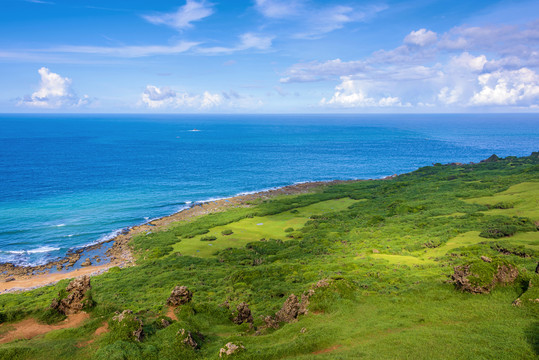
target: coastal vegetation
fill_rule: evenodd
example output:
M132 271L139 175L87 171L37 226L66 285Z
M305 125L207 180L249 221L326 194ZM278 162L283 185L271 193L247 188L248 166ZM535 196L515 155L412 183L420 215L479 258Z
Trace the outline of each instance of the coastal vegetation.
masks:
M0 359L209 359L224 358L247 359L431 359L435 358L535 359L539 354L539 276L537 268L539 249L539 152L527 157L492 158L478 164L436 164L388 179L346 182L322 187L309 194L260 199L247 207L238 207L174 223L134 237L130 243L137 265L124 268L116 267L91 279L91 284L76 293L88 318L77 327L58 329L34 337L0 344ZM0 294L0 342L21 320L32 318L38 323L58 324L72 315L52 305L73 298L69 279L52 285L24 292Z

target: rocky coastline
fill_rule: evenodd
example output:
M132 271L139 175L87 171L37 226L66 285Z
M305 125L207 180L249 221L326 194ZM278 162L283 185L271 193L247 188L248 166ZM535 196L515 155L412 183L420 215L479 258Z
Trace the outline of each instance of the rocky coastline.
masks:
M37 266L20 266L9 263L0 264L0 294L9 292L30 290L39 287L53 284L64 279L88 275L98 275L113 267L125 267L135 265L135 260L129 242L136 235L153 231L159 231L178 221L188 221L196 217L225 210L236 207L250 207L255 200L263 200L283 195L297 195L312 192L322 187L359 180L333 180L301 183L253 193L243 194L227 198L194 203L188 208L167 216L162 217L141 225L135 226L121 230L119 234L110 240L68 252L65 257Z

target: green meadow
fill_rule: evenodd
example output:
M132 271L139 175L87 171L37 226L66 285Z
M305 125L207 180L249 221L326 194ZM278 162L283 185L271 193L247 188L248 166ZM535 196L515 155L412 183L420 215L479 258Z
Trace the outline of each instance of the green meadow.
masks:
M91 316L79 327L54 331L27 340L23 339L0 345L0 359L218 359L220 349L229 342L243 346L244 350L224 358L245 359L538 359L539 352L539 274L535 273L539 252L539 153L526 157L509 157L498 161L458 166L435 164L392 179L351 182L324 187L310 194L287 196L257 202L247 208L237 208L172 224L168 228L135 237L130 244L137 259L136 266L122 269L116 268L92 278L91 303L86 310ZM65 280L53 285L26 292L0 295L0 338L22 319L32 317L43 323L58 323L64 318L49 308L51 302L70 282ZM507 264L518 270L518 277L511 284L494 286L490 293L474 294L460 291L450 279L455 267L472 264L482 271L477 278L484 279L491 265L480 260L482 255L491 259L493 264ZM300 295L314 289L309 300L308 313L289 323L282 322L277 329L266 327L263 318L276 314L290 294ZM111 317L128 308L143 322L144 339L137 342L130 329L119 327ZM176 321L169 317L167 299L175 285L187 286L193 293L192 301L175 309ZM246 302L253 314L253 325L233 323L236 305ZM195 350L181 341L181 328L194 334L198 346ZM96 336L95 330L109 323L107 331ZM326 280L327 286L315 287L320 280ZM164 326L161 319L167 319L169 326Z

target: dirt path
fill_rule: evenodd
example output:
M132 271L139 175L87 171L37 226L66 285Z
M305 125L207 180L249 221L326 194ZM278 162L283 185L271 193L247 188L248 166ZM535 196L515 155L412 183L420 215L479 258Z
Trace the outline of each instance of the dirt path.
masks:
M175 308L171 306L169 306L166 316L167 316L173 320L178 321L178 319L174 311Z
M311 353L314 355L317 355L329 353L335 350L336 350L342 346L340 345L334 345L334 346L324 349L319 350Z
M0 338L0 344L9 342L20 339L30 339L39 335L45 334L51 331L56 330L77 327L87 319L89 318L89 314L82 312L68 316L67 319L60 323L52 325L42 324L38 323L36 319L32 318L26 319L14 324L6 324L0 325L0 328L5 327L3 326L15 328L7 332Z

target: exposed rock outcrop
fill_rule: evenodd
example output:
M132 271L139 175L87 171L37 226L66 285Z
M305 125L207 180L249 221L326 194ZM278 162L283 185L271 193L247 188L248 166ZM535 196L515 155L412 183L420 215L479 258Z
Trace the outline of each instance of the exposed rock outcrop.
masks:
M191 301L193 293L185 286L176 286L172 291L170 296L167 300L167 304L171 306L177 306L185 304Z
M60 293L58 299L53 300L50 307L57 310L61 313L67 315L76 313L82 310L86 304L85 303L85 296L87 291L91 289L90 280L90 276L83 276L83 277L72 280L66 288L68 294L66 297L62 298Z
M491 263L492 261L492 259L488 257L484 256L481 256L481 260L485 261L483 262Z
M236 324L241 324L245 322L248 323L253 323L253 319L251 311L249 308L247 303L243 302L238 305L237 306L237 313L235 317L234 317L232 321Z
M464 265L455 267L452 277L452 281L459 290L475 294L488 293L498 284L504 285L513 283L519 274L517 269L513 265L507 264L498 264L495 271L493 273L491 279L481 281L479 276L472 271L472 265Z
M220 349L219 353L219 357L228 356L232 355L244 350L246 348L242 345L236 345L230 342Z

